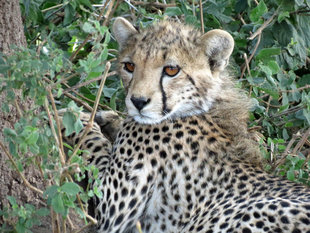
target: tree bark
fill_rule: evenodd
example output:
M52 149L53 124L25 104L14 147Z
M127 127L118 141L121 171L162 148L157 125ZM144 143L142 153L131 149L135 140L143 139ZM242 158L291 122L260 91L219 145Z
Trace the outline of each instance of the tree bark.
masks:
M19 0L0 0L0 52L7 54L10 54L12 45L20 47L26 47L26 39L24 34L19 2ZM27 190L17 173L12 167L4 151L0 147L0 209L2 209L8 205L7 196L9 195L14 196L19 203L25 203L29 202L37 204L38 196L30 190ZM0 94L0 141L5 144L5 141L2 133L4 128L14 128L14 124L18 121L18 114L15 106L10 106L10 113L3 113L1 109L1 104L7 101L5 92ZM27 179L31 183L36 183L40 178L38 174L33 170L35 169L28 167L30 168L25 169L24 173ZM31 105L31 101L24 101L21 103L19 91L16 95L16 102L26 108ZM7 77L0 77L0 79L4 79ZM0 216L0 226L2 220Z
M20 10L19 0L0 0L0 51L3 52L8 53L10 50L11 45L21 46L25 47L27 44L26 45L26 40L23 29L23 25Z

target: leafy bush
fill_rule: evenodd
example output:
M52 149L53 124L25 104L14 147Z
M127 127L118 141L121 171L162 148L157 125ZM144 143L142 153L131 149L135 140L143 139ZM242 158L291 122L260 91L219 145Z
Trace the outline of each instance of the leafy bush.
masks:
M72 181L71 174L75 173L75 179L79 181L85 177L85 171L92 171L96 180L98 173L96 168L85 166L79 154L85 152L67 145L69 158L65 160L57 128L59 119L55 114L54 101L58 108L70 108L75 114L64 115L64 123L68 131L79 131L81 126L77 116L82 109L77 106L83 106L87 111L92 111L103 72L107 70L106 61L112 62L112 67L105 84L99 107L114 110L121 114L125 110L124 99L125 95L122 83L115 74L116 43L110 34L109 27L115 16L130 16L140 28L168 16L182 20L201 29L199 1L133 1L129 2L111 1L113 5L100 4L103 1L75 0L70 1L54 0L25 0L21 3L28 48L18 49L12 57L0 56L0 72L5 78L0 77L1 92L5 91L9 103L14 103L15 97L14 90L21 90L24 98L31 98L35 102L28 111L22 113L21 119L15 124L14 129L5 129L4 133L12 159L21 175L25 167L32 163L42 170L44 178L52 184L45 187L44 196L48 205L65 220L71 207L83 218L92 220L84 210L87 200L94 195L101 196L97 189L84 191ZM310 111L310 74L309 70L310 38L309 18L310 0L262 0L258 1L238 0L209 0L203 2L203 27L205 31L215 28L221 28L231 33L235 40L235 48L231 61L231 68L238 80L238 85L247 90L255 104L250 115L250 130L259 130L263 153L267 170L292 180L310 185L309 171L310 167L309 137ZM30 205L20 206L10 197L11 208L2 210L0 214L7 222L17 221L13 230L19 232L29 232L37 215L47 214L45 210L36 210ZM1 111L9 111L9 105L3 102ZM32 156L25 156L29 151ZM6 229L6 224L0 229Z

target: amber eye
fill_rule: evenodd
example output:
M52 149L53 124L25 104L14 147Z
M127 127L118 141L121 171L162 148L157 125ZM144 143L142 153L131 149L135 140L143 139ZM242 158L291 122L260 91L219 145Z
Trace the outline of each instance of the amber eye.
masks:
M124 69L129 72L132 73L134 72L135 66L134 64L129 62L125 62L124 65Z
M180 70L180 67L176 66L168 66L164 67L164 70L163 70L165 74L171 77L172 77L178 74Z

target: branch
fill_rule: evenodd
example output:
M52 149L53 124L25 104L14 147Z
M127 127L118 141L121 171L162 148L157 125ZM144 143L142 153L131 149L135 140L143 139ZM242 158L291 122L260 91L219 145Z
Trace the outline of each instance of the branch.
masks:
M95 116L100 99L104 85L105 81L106 81L107 75L111 66L111 62L107 62L105 69L104 75L102 76L102 80L99 87L96 98L95 103L92 110L90 119L89 120L88 124L86 127L84 132L79 141L75 147L71 156L68 162L70 163L71 158L73 158L76 154L80 147L84 138L90 130L92 128Z
M63 93L64 94L76 89L77 89L90 84L91 83L101 80L102 80L103 76L102 75L98 77L87 81L86 82L80 83L76 85L64 90ZM107 77L108 77L118 74L116 73L118 72L114 71L109 73L108 72Z
M1 141L0 142L0 146L7 156L13 165L15 169L18 173L21 178L26 186L32 190L42 195L43 193L43 191L31 185L28 181L24 176L22 172L19 171L18 167L13 158L13 157Z
M202 0L199 0L200 15L201 29L201 30L204 35L204 24L203 15L203 11Z
M153 7L164 8L170 7L174 7L177 5L175 4L167 4L156 2L147 2L133 1L134 0L130 1L133 5L148 7L147 6Z
M252 40L257 36L262 33L263 30L268 26L269 26L269 25L277 14L277 10L268 20L264 22L260 28L247 39Z

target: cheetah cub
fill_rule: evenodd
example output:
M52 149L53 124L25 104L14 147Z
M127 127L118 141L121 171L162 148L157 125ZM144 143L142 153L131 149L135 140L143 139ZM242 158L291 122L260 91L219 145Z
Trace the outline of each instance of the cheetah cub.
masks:
M109 144L95 123L93 134L89 134L82 146L90 151L92 156L90 161L100 168L101 189L104 196L97 203L95 213L98 220L98 232L137 232L136 227L137 221L141 223L143 233L172 232L170 233L206 232L279 232L310 233L310 189L270 175L264 172L260 165L260 155L256 144L247 130L249 101L240 90L234 88L234 84L226 74L225 69L234 46L233 38L227 32L220 30L212 30L203 35L193 27L166 20L139 31L123 18L116 18L113 27L113 32L119 44L119 71L127 91L126 103L129 116L121 126L113 145ZM80 134L71 136L72 142L78 139Z

